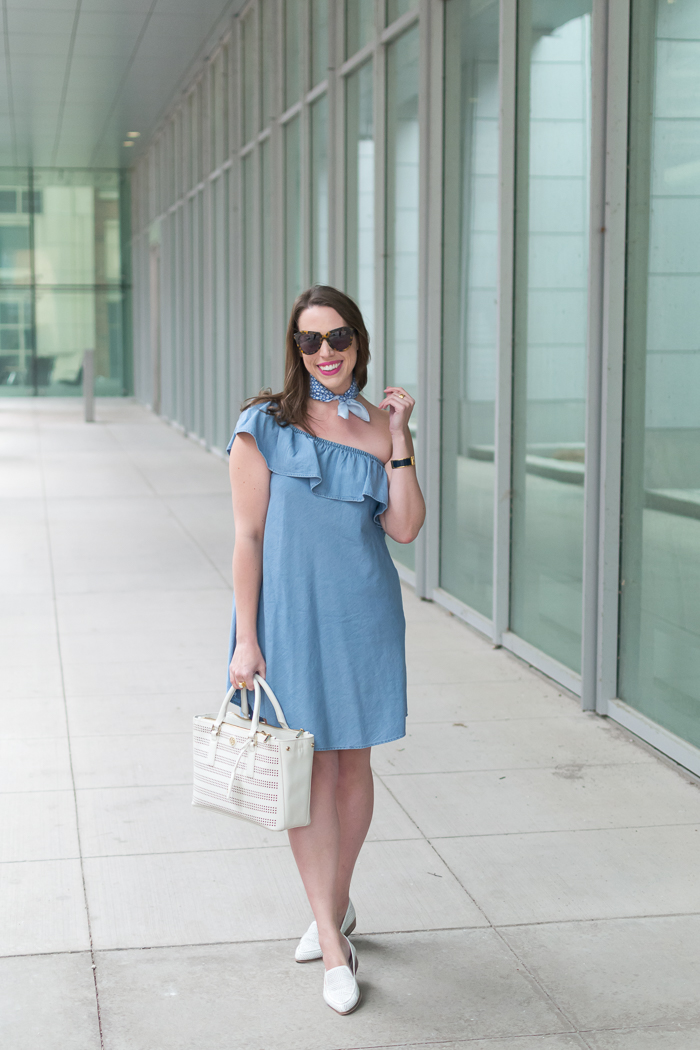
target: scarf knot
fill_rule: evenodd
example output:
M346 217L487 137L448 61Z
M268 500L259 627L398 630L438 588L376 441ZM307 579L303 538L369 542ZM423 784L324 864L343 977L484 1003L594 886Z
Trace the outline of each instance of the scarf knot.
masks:
M310 395L313 399L325 402L338 401L338 414L341 418L348 419L350 412L367 422L371 421L368 410L355 398L359 391L354 377L348 390L342 394L335 394L318 381L314 376L310 374Z

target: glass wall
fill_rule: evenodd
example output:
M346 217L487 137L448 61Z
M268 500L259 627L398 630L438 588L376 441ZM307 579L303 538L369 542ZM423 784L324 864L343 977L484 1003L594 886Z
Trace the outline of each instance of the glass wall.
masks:
M345 6L345 57L348 58L368 44L374 35L375 27L375 0L348 0Z
M418 396L419 193L419 134L418 111L419 57L419 28L414 26L389 45L387 56L386 173L385 355L385 380L387 384L401 386L414 397ZM389 541L393 556L410 568L415 568L414 545L401 545ZM415 437L415 420L411 424Z
M345 235L346 255L345 288L360 306L371 340L374 334L375 250L374 243L375 149L373 103L373 64L371 60L352 73L346 80L346 187L345 209L346 219Z
M643 735L646 717L699 747L694 769L700 774L700 620L695 611L700 561L699 277L700 20L694 0L633 0L630 132L605 139L606 121L625 117L627 31L618 16L596 27L591 0L477 0L419 4L410 0L250 0L168 114L132 173L138 395L218 450L225 448L244 398L282 382L286 320L295 295L316 281L342 287L360 304L371 334L370 400L378 401L385 385L403 385L414 395L417 466L429 508L428 525L413 545L388 544L401 571L423 598L439 602L561 682ZM111 187L64 177L59 184L15 173L0 185L0 347L3 393L26 388L28 373L41 389L77 389L80 347L99 342L104 377L122 374L118 202ZM590 51L605 27L617 66L593 96L591 78L605 63ZM588 536L583 574L583 515L601 523L602 549ZM612 317L626 287L626 344ZM620 466L624 480L621 536L614 480ZM583 610L589 630L581 676ZM596 434L598 405L604 406L605 429ZM624 384L624 418L613 392ZM609 183L597 187L604 160ZM610 310L597 306L601 289Z
M497 340L498 124L499 102L498 63L499 28L497 0L473 10L469 5L446 4L445 61L445 124L453 132L445 137L444 176L444 220L442 443L440 587L490 619L492 614L494 441Z
M584 464L590 142L590 0L563 0L555 6L544 0L521 5L518 29L516 247L513 419L511 630L574 671L580 671L581 659Z
M329 284L329 204L328 137L328 96L324 94L311 106L311 132L312 216L311 230L312 244L312 270L311 279L313 283Z
M285 210L286 214L285 231L286 250L285 255L285 303L291 305L296 297L303 291L301 202L301 122L299 117L295 117L284 127L285 161Z
M96 390L97 395L122 395L126 389L122 316L127 288L122 275L120 187L120 173L42 169L3 169L0 173L0 395L80 395L84 351L95 349Z
M620 639L619 696L633 707L696 746L700 746L700 414L700 166L700 8L694 4L635 0L633 7L633 65L631 78L629 243L625 363L624 464Z

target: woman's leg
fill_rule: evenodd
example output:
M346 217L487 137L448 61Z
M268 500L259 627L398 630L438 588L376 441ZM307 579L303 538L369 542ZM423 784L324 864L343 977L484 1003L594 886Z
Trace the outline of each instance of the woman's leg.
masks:
M340 829L340 841L338 871L336 886L336 901L338 924L342 923L348 906L351 880L357 858L367 835L372 818L374 801L373 780L370 762L370 748L338 751L338 776L336 792L336 800Z
M311 791L311 822L308 826L289 830L289 838L293 853L318 926L319 939L326 969L346 964L345 949L340 937L339 928L348 906L349 888L355 863L371 822L373 803L373 784L370 763L370 748L360 750L318 752L314 757Z
M327 969L348 964L344 947L341 942L337 917L336 891L340 850L340 825L336 800L338 777L338 751L325 751L314 754L311 788L311 824L289 830L289 841L310 903L318 926L319 941L324 957L324 963Z

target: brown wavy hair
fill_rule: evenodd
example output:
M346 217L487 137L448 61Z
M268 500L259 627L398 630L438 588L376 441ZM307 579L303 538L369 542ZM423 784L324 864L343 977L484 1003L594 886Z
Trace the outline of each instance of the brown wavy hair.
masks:
M298 318L305 309L314 306L323 306L333 308L355 332L357 348L357 358L354 370L354 376L360 391L367 385L367 367L370 359L369 336L360 310L356 303L342 291L329 286L315 285L299 295L292 308L286 335L286 356L284 389L275 395L269 390L263 390L257 395L246 400L243 407L265 403L269 404L268 412L283 426L296 425L308 430L309 374L303 362L301 354L294 341L294 335L298 330Z

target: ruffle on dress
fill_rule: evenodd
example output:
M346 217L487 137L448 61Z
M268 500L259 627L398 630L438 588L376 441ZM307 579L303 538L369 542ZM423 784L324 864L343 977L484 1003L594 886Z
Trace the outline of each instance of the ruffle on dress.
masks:
M366 498L372 499L378 504L373 516L376 524L381 528L380 517L388 507L388 479L384 465L377 457L360 449L314 436L294 426L281 427L267 411L267 402L249 407L241 413L227 449L229 453L236 435L243 432L251 434L270 471L277 474L298 478L308 478L313 495L346 502L361 502Z

